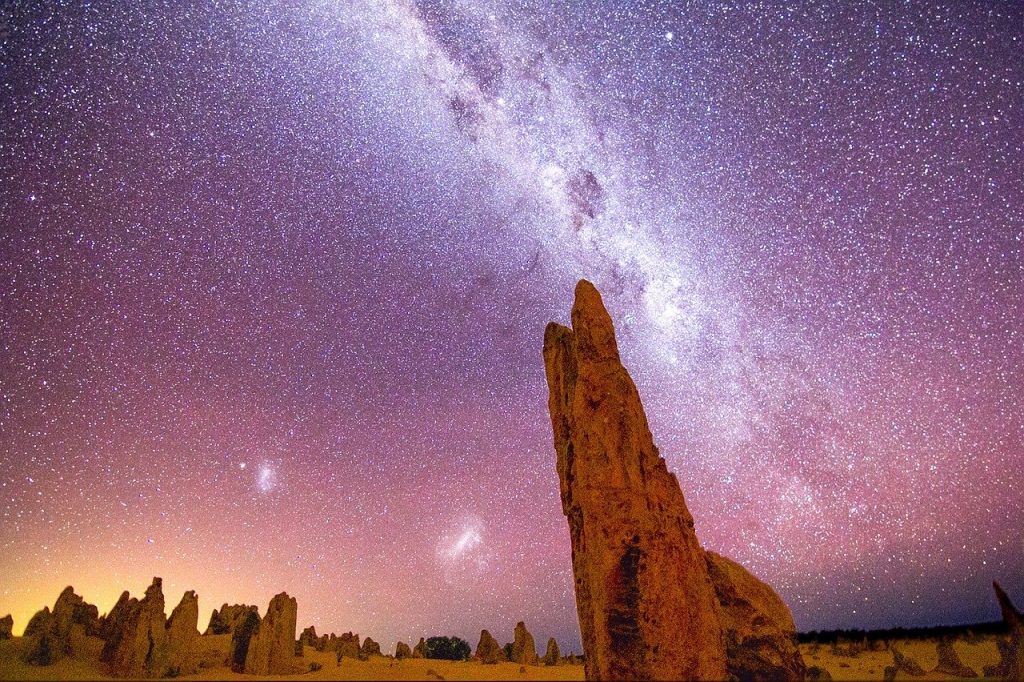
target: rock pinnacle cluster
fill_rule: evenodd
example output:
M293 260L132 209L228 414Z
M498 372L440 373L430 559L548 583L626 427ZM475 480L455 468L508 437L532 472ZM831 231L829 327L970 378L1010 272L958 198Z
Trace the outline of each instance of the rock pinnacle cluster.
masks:
M789 610L776 594L739 565L702 549L676 476L668 470L655 445L636 386L620 360L613 323L595 286L582 280L576 288L570 328L551 322L545 331L544 354L562 504L570 529L575 590L587 679L802 679L805 667L796 647L795 630Z
M69 586L59 596L52 611L47 607L36 613L26 626L21 657L28 664L48 666L67 656L83 655L92 647L89 638L100 644L99 659L103 672L113 677L137 679L171 677L194 674L202 667L198 623L198 595L193 591L186 592L167 618L161 578L155 577L140 600L124 591L110 612L100 617L96 606L87 603ZM283 593L272 598L265 617L261 619L255 606L225 606L213 612L207 636L229 635L228 658L223 662L237 672L254 675L295 673L297 601ZM12 621L9 617L0 622L0 639L3 633L3 624Z

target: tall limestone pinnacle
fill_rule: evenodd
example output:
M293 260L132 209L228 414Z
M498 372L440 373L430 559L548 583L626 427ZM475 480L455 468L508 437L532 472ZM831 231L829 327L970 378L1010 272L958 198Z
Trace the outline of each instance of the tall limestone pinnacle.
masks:
M596 288L584 280L577 285L570 329L551 322L545 331L544 354L562 503L569 523L578 614L588 679L727 679L803 680L806 670L795 639L795 627L789 609L773 590L735 562L701 548L679 484L656 449L636 387L620 361L612 321Z
M676 477L668 471L653 441L637 389L620 361L612 321L595 286L582 280L576 287L571 329L552 322L545 331L544 352L562 504L569 523L578 614L588 679L724 679L727 673L725 644L717 600L704 554Z
M295 673L294 664L297 618L297 600L283 591L270 601L266 614L254 629L245 654L244 673L256 675L277 675Z

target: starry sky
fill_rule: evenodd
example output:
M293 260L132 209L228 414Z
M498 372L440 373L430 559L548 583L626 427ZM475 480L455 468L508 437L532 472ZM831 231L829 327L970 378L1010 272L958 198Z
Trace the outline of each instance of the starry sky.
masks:
M663 456L677 473L704 544L743 563L785 597L800 629L957 623L997 618L989 583L997 578L1024 602L1024 131L1024 5L1014 2L683 2L584 0L220 0L204 3L5 2L0 15L0 613L13 612L16 632L68 583L105 612L124 588L138 594L159 574L172 605L187 588L200 592L201 626L221 602L265 604L280 590L299 598L299 626L372 636L390 650L395 640L454 633L476 643L481 627L509 642L515 622L524 619L536 638L579 651L567 528L559 503L541 349L545 323L567 320L574 283L585 276L602 290Z

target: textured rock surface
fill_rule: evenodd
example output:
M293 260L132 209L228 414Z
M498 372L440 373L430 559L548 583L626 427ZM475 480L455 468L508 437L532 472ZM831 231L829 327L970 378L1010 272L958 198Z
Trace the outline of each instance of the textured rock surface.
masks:
M266 614L256 627L247 649L244 669L246 673L255 675L286 674L296 672L294 663L297 620L297 600L281 592L270 601Z
M476 650L475 655L483 664L495 664L505 660L505 656L502 648L494 637L486 629L481 631L480 638Z
M0 641L11 639L13 631L13 616L9 614L1 619L0 620Z
M167 671L167 643L166 620L162 590L162 579L155 577L142 600L129 599L123 603L118 601L123 610L114 618L107 617L112 623L110 633L101 654L101 660L109 663L111 675L118 677L163 677Z
M523 621L519 621L516 626L514 633L514 639L509 660L514 663L518 663L528 665L537 665L539 660L536 651L534 639L527 629Z
M261 621L257 610L253 608L242 611L239 617L234 623L231 630L231 641L229 647L228 664L234 672L241 673L246 672L246 663L251 644L260 626Z
M569 524L578 614L588 679L725 679L726 656L715 591L681 489L655 447L636 387L620 361L611 320L595 287L583 280L576 287L571 329L551 322L545 331L544 354L562 503Z
M412 658L426 658L426 645L425 638L421 638L419 642L413 649Z
M101 620L100 631L99 636L107 642L115 635L113 634L123 628L123 621L130 609L130 603L132 600L128 591L123 591L115 605Z
M360 640L358 635L350 632L338 636L333 633L317 636L315 628L310 627L305 629L300 637L300 642L310 646L319 651L335 652L339 661L343 657L357 658L360 653Z
M299 637L300 644L322 651L325 649L326 637L322 640L318 636L314 626L309 626L303 630Z
M372 655L380 656L381 652L380 645L369 637L364 639L359 651L359 656L364 659L365 659Z
M802 680L806 673L804 661L797 647L795 626L789 608L774 591L739 564L708 550L705 555L709 572L721 611L720 617L726 648L727 669L729 677L739 680Z
M166 624L167 638L167 675L174 676L192 674L198 670L198 659L197 642L199 635L198 628L198 595L193 591L187 591L183 596L177 607L173 610Z
M999 638L995 640L1000 658L999 662L994 665L988 665L983 667L983 676L987 678L1012 679L1009 674L1013 657L1012 647L1009 640Z
M29 620L22 636L27 638L35 635L49 628L53 618L48 605L36 613Z
M916 660L902 653L897 647L894 646L890 648L893 658L893 668L896 674L901 674L917 677L926 675L926 672Z
M408 644L403 642L399 641L396 646L395 658L399 660L412 657L412 651Z
M203 634L206 635L214 635L229 634L231 631L221 611L229 607L226 603L221 609L214 609L209 620L207 628Z
M23 635L24 640L21 656L24 661L33 665L50 665L64 656L63 648L55 635L54 619L48 607L44 607L29 620Z
M54 606L53 614L55 621L62 632L69 635L72 625L81 625L86 635L95 636L99 634L100 628L98 609L95 605L86 603L83 598L75 593L72 587L68 586L62 592Z
M212 612L208 627L204 634L208 635L231 634L240 623L250 622L249 613L258 613L258 607L253 605L233 605L223 604L220 610L216 609Z
M560 653L557 641L553 638L549 638L547 645L546 652L541 662L548 666L557 665L560 659Z
M997 666L989 666L983 671L986 677L997 677L1018 682L1024 681L1024 617L1015 607L1009 597L996 581L993 585L1003 618L1008 630L1008 638L1004 640L997 640L1001 659Z
M25 629L22 653L23 660L34 665L49 665L73 653L73 645L72 628L78 628L81 635L97 636L101 630L97 607L87 603L69 585L62 592L56 601L52 611L46 608L34 615Z
M959 657L954 648L951 640L947 639L940 639L937 645L938 662L933 672L961 678L972 678L977 677L977 673L971 668L965 665Z
M337 653L338 660L344 657L355 658L359 658L361 649L359 635L351 632L343 634L336 638L332 635L331 645Z

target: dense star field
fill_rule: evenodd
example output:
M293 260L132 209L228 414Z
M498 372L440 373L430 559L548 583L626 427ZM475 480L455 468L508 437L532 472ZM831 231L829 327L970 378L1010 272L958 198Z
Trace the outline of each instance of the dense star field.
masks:
M201 625L222 601L265 604L282 589L299 599L299 626L372 636L385 646L436 634L459 634L474 643L484 627L504 643L523 619L540 642L555 635L566 652L579 649L566 521L560 511L541 348L545 323L567 320L575 281L585 276L602 289L663 455L679 477L703 544L743 563L781 592L801 629L954 623L997 618L992 578L1024 601L1024 186L1024 5L1012 2L888 3L314 0L253 2L4 3L0 22L0 613L14 612L16 632L68 583L105 612L124 588L138 594L159 574L172 605L187 588L200 592Z

